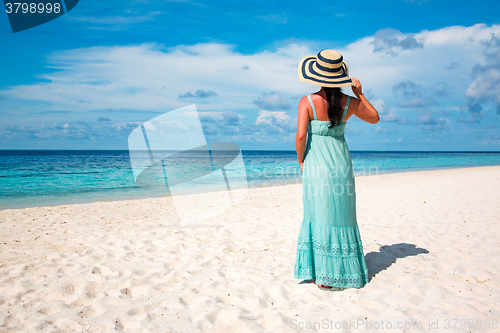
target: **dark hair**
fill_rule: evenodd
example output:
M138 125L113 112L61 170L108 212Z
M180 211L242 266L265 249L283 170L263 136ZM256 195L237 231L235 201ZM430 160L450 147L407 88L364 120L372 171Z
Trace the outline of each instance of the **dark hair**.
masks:
M343 114L343 110L340 104L342 95L341 88L337 87L334 88L324 87L323 88L326 94L326 99L328 103L328 113L331 124L330 123L329 128L333 128L336 124L340 123Z

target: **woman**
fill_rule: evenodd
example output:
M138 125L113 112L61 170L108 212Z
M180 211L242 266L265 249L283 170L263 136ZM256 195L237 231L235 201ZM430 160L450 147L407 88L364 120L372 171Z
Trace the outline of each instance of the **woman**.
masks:
M294 278L311 280L323 290L342 290L348 288L362 288L368 281L368 273L365 261L361 239L357 225L355 187L351 158L344 136L346 122L353 115L373 125L379 121L379 114L363 94L359 80L349 78L348 67L340 53L334 50L322 50L318 55L303 58L299 64L298 71L300 80L322 87L320 91L302 98L298 107L298 123L296 139L297 156L303 175L303 195L304 215L299 233ZM351 86L356 99L341 93L342 86ZM305 137L309 133L307 143Z

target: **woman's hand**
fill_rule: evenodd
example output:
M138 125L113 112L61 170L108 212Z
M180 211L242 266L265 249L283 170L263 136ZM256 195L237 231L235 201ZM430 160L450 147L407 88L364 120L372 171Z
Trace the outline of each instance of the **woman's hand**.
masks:
M302 174L303 172L303 162L299 162L300 167Z
M362 88L361 84L359 80L355 78L351 78L351 80L354 84L354 86L352 86L352 90L353 92L359 100L362 93Z
M362 88L361 84L359 80L355 78L351 78L354 85L352 88L353 93L356 95L357 99L353 100L351 104L353 107L353 113L359 118L369 123L374 124L378 123L380 119L379 114L373 106L362 93Z

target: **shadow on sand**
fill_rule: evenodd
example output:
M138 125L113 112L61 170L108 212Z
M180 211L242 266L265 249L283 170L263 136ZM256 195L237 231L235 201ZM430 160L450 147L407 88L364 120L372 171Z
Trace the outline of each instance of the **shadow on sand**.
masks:
M378 252L370 252L365 255L365 260L368 268L369 276L369 281L377 274L391 266L398 258L402 258L410 256L415 256L419 254L425 254L430 252L426 249L415 247L417 246L413 244L401 243L381 246Z
M397 259L420 254L426 254L430 252L423 248L417 248L415 244L399 243L398 244L388 245L384 245L380 247L378 252L372 252L365 254L365 260L367 265L369 281L377 274L391 266ZM314 280L303 280L298 284L307 284L314 283Z

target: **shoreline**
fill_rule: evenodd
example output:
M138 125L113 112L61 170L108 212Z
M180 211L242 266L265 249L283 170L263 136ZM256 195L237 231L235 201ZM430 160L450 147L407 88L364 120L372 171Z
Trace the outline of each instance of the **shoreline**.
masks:
M105 199L96 200L82 199L73 199L69 202L65 203L64 202L51 204L37 205L35 204L27 206L17 207L0 207L0 213L5 210L22 209L42 207L54 207L72 205L79 205L106 202L118 202L136 200L142 200L166 198L170 198L172 194L165 194L167 195L155 196L149 196L137 199L132 197ZM379 172L375 175L361 175L355 176L355 179L370 177L374 177L393 174L402 174L428 172L448 170L467 169L481 168L500 167L500 165L488 165L484 166L473 166L461 167L463 166L432 169L424 169L403 171L399 170L395 172ZM249 190L252 189L272 187L279 186L294 185L302 183L301 179L282 183L277 183L252 187L248 187ZM218 193L216 192L203 192L206 193Z
M406 152L439 153L500 153L500 150L482 151L443 150L351 150L351 152ZM108 152L112 151L123 152L128 152L130 149L10 149L0 148L0 152L5 151L68 151L82 152L99 151ZM269 150L243 149L240 151L264 151L287 152L295 152L295 149L285 150Z

